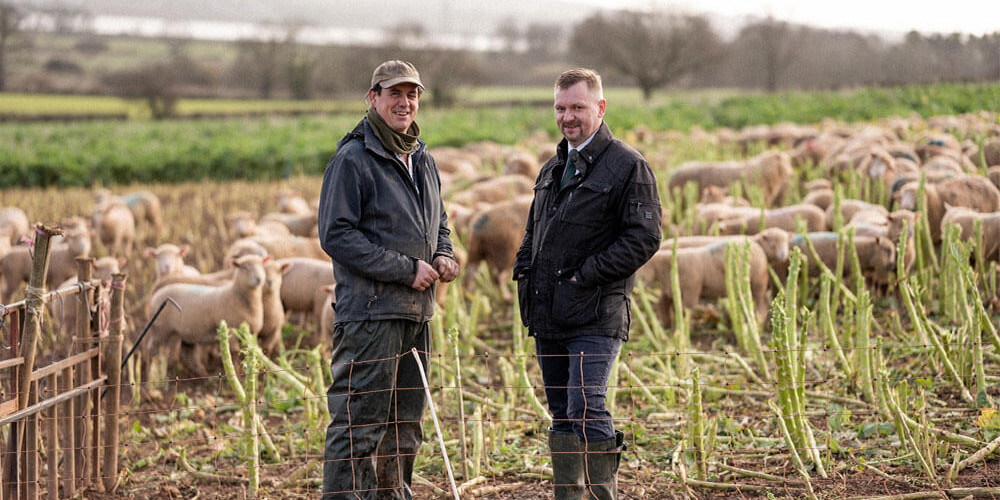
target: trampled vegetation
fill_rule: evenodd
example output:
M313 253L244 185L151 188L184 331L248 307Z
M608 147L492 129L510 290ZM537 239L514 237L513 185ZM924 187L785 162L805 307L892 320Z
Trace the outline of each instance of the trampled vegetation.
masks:
M731 255L728 276L729 299L677 313L677 328L663 328L656 312L655 288L640 288L633 298L633 331L614 372L609 402L630 440L621 482L627 495L660 498L686 494L835 498L873 493L941 492L952 496L997 495L994 451L1000 443L1000 424L996 412L1000 338L997 331L997 266L951 233L937 246L930 241L927 217L920 216L914 229L918 243L914 268L881 293L868 287L854 258L840 259L830 271L846 270L843 282L826 271L811 274L798 264L808 251L794 253L788 275L772 297L770 320L762 329L755 321L739 255ZM290 324L284 328L285 350L270 360L256 359L264 373L256 389L239 370L203 379L181 377L135 381L120 494L188 494L209 486L236 498L259 479L260 494L282 499L315 492L324 425L322 391L329 376L322 357L329 342L301 343L313 330ZM515 306L481 269L470 286L453 285L435 322L430 381L448 452L464 494L488 498L517 489L525 499L543 495L551 476L543 436L548 422L531 343L517 320ZM237 210L267 213L279 188L291 187L308 199L318 195L320 171L336 139L354 124L355 117L138 124L128 141L114 170L96 170L96 159L78 172L94 183L112 183L131 153L135 170L148 169L139 180L163 200L167 228L159 241L192 244L187 261L206 273L220 268L231 237L224 217ZM714 105L675 104L676 108L610 108L607 121L648 156L663 184L663 203L675 228L694 228L690 207L697 193L667 193L669 172L685 160L732 159L744 153L710 135L665 130L738 126L737 119L805 120L817 112L813 101L765 96L760 98L725 98ZM516 144L536 130L552 130L548 109L485 109L421 114L428 143L456 145L483 139ZM890 109L932 115L942 106L973 110L997 100L995 88L948 86L859 93L817 100L842 124ZM23 207L34 220L55 221L69 215L89 215L93 202L90 188L5 189L2 204ZM29 126L53 142L67 141L66 154L75 157L97 137L125 133L114 124ZM432 422L428 418L418 468L423 494L447 496L446 475ZM153 263L137 257L127 264L129 309L137 326L146 320L142 309L154 276ZM837 183L840 197L888 203L887 194L855 177ZM226 167L207 167L207 175L184 169L197 157L233 157ZM796 180L827 177L825 164L797 167ZM914 119L905 134L911 139L929 131L928 122ZM265 158L243 164L235 160L243 147ZM955 136L982 145L983 135L954 129ZM238 400L235 381L258 396ZM797 185L785 201L797 201L806 193ZM497 173L501 165L487 162L483 173ZM753 201L762 195L751 188L744 194ZM752 142L746 155L767 147ZM94 131L80 140L71 131Z

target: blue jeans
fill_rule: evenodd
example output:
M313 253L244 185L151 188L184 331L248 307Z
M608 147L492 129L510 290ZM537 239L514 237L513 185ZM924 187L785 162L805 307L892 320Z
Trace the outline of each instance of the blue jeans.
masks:
M552 430L556 432L573 433L586 441L607 439L616 436L611 413L606 407L607 385L613 364L620 350L622 341L616 338L601 336L582 336L563 340L552 340L536 339L536 351L543 378L548 405L553 417Z
M428 324L402 320L385 320L347 323L334 327L331 367L334 381L327 390L327 404L332 418L325 434L323 500L358 499L368 500L381 499L408 500L412 498L410 487L414 462L423 438L421 424L426 398L417 364L411 352L412 347L419 349L422 363L426 366L429 347Z

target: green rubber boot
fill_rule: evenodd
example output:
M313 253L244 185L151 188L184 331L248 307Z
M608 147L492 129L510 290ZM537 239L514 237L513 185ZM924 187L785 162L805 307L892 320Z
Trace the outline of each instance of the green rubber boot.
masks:
M575 433L554 432L549 430L549 443L551 454L555 500L581 500L584 492L584 448L583 443Z
M615 437L597 441L588 442L585 459L587 494L585 498L603 500L617 500L617 474L622 454L625 449L624 440L624 434L617 430Z

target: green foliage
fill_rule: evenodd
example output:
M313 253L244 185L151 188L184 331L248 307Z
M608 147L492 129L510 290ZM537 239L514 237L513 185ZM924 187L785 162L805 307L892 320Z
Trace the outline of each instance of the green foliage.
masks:
M275 118L271 117L151 122L139 120L58 124L0 124L0 185L29 187L82 186L231 179L275 180L293 173L319 174L336 149L336 142L354 127L365 107L358 101L315 101L299 103L284 101L182 100L177 103L178 114L257 112L267 110L339 109L352 112L321 116ZM780 122L815 123L827 117L839 121L859 121L916 113L923 116L1000 108L1000 86L945 84L832 93L744 94L713 96L705 93L677 94L650 105L639 104L629 92L609 92L607 121L619 137L640 126L655 130L714 129ZM487 140L509 145L541 132L552 138L558 137L550 107L538 105L538 93L526 88L521 106L460 108L444 111L427 105L419 117L423 138L430 146L459 146L471 142ZM70 114L96 105L93 97L43 98L37 101L38 114L62 112ZM102 111L135 114L137 108L117 100L100 104ZM29 96L0 96L1 107L25 99Z

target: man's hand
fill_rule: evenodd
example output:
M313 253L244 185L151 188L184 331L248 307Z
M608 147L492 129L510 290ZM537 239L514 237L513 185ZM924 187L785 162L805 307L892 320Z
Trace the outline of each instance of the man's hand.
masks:
M459 265L455 260L449 257L441 255L435 258L432 265L439 275L440 280L444 282L451 282L456 278L459 272Z
M421 260L417 260L417 273L413 283L411 285L412 288L422 291L427 289L429 286L440 278L439 273L429 264Z

